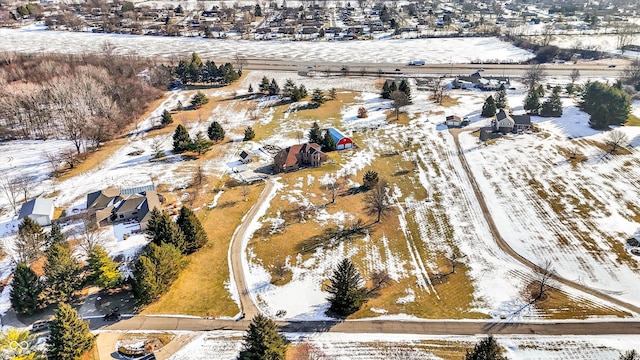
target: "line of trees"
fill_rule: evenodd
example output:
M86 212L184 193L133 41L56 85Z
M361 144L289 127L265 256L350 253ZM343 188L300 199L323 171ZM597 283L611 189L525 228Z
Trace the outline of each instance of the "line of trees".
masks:
M630 98L621 88L621 84L617 83L613 85L609 85L598 81L592 82L590 81L585 84L580 105L581 109L590 115L589 125L595 129L605 129L612 125L623 125L627 120L630 112L631 104Z
M200 221L192 210L183 205L175 223L168 214L157 209L152 211L146 234L152 240L137 260L134 266L133 278L131 282L133 294L139 304L145 305L154 301L167 291L171 285L177 278L181 271L188 264L185 255L193 253L202 247L209 241Z
M209 60L205 62L202 61L198 54L194 52L189 59L181 59L172 71L179 80L184 84L202 83L226 85L238 80L242 73L240 70L236 71L231 63L226 63L217 67L214 61Z
M183 124L179 124L174 132L173 139L173 151L176 153L181 153L187 151L191 151L201 155L209 151L213 144L213 141L206 138L202 132L198 132L194 138L191 137ZM218 133L208 131L210 139L213 134L215 139L219 139L220 134ZM224 131L222 130L221 136L224 138Z

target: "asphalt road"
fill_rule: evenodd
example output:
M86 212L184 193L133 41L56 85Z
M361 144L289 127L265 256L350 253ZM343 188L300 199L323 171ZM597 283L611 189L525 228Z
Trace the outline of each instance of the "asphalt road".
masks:
M351 63L317 62L265 59L246 59L242 69L253 70L288 72L307 72L311 75L315 74L326 75L340 75L357 76L361 75L388 76L392 75L422 77L441 75L468 75L480 69L484 69L483 76L497 76L520 77L529 69L530 65L514 64L427 64L421 66L410 66L405 63L401 64L385 63L374 64L370 63ZM569 63L563 64L543 64L542 66L547 74L552 77L559 76L569 76L574 69L579 70L582 77L618 77L623 67L610 68L607 64L582 64L576 65ZM223 60L235 64L235 59Z

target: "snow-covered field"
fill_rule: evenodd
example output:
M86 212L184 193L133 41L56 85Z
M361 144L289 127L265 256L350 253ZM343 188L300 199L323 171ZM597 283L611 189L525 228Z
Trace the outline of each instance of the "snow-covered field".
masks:
M285 335L291 341L293 346L303 343L311 344L322 352L329 360L373 360L396 359L411 360L416 359L440 359L463 358L465 348L471 348L482 336L447 336L396 334L365 334L321 333L305 334L291 333ZM496 336L497 342L505 348L505 355L512 360L532 360L536 359L557 360L611 360L618 359L620 354L637 347L638 336L625 335L621 336ZM213 331L201 335L169 358L173 360L193 360L208 359L231 360L236 359L241 348L243 332L229 332Z
M226 40L180 37L165 37L49 31L38 28L17 30L0 29L0 51L79 53L101 52L101 46L107 41L115 45L117 53L168 57L174 55L184 55L195 51L203 58L233 59L237 55L242 57L305 61L311 63L324 61L350 63L406 63L417 59L432 63L467 63L478 60L483 61L502 59L515 62L532 58L531 53L495 38L473 38L388 40L374 41L314 42Z

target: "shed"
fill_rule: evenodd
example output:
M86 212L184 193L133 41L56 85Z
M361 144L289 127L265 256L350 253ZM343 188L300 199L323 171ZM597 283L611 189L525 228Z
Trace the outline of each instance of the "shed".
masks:
M21 220L27 217L31 218L35 222L42 226L46 226L50 225L52 220L54 216L54 209L53 200L49 199L41 198L37 198L27 202L22 205L19 215L18 219Z
M240 161L245 164L246 164L252 161L252 158L250 154L243 150L240 154Z
M348 149L353 147L353 143L351 139L340 132L338 129L334 128L329 128L328 130L330 135L331 135L336 145L336 149L339 150Z

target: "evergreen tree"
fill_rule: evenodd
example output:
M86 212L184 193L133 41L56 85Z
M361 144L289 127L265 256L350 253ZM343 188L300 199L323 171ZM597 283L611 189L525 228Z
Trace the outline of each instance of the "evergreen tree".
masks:
M403 79L398 87L398 90L404 93L409 101L411 100L411 91L409 86L406 80Z
M300 95L301 95L300 99L306 98L308 95L308 93L306 88L303 84L299 86Z
M335 151L336 149L336 145L335 141L328 130L326 130L324 134L324 137L322 143L323 151L329 152L330 151Z
M46 278L46 283L49 297L55 302L67 301L71 299L75 292L81 288L82 282L81 274L82 268L80 264L76 258L72 256L71 250L66 246L62 244L56 244L49 248L47 252L46 261L44 268L44 274Z
M18 235L15 243L15 247L17 251L17 255L20 261L30 264L41 256L43 247L46 245L46 239L41 226L29 217L25 217L19 224L18 229Z
M341 317L345 317L359 310L362 305L365 301L366 290L363 285L364 281L352 262L346 257L334 271L329 280L330 284L327 289L330 295L328 299L331 305L329 311Z
M95 337L90 332L88 321L83 321L77 311L69 305L65 303L60 303L58 307L54 312L54 316L49 326L50 334L47 340L48 349L47 356L49 359L62 360L77 360L95 345Z
M270 83L269 79L265 76L264 75L260 84L259 89L262 93L266 93L265 94L269 92Z
M118 269L118 264L110 258L107 252L100 246L96 246L88 253L88 261L90 273L89 280L95 285L107 289L114 288L119 285L122 279L122 274Z
M496 104L492 96L489 96L485 101L482 109L481 116L484 117L490 117L495 116L496 112Z
M207 235L200 221L192 210L185 206L183 206L180 211L179 215L176 222L184 235L185 241L185 250L186 254L195 252L206 244L208 240Z
M309 138L309 142L311 143L322 144L323 137L322 136L322 132L320 128L318 123L315 121L314 122L308 136Z
M252 84L250 84L248 89L248 93L251 94L253 94L254 90Z
M606 129L610 125L621 125L626 122L630 112L631 101L629 97L624 91L613 85L610 85L599 82L588 82L584 87L582 94L582 99L580 106L582 110L591 115L589 122L590 126L597 129Z
M544 97L545 93L545 90L543 86L542 85L538 85L538 86L535 90L539 98Z
M384 99L388 99L390 98L391 90L388 81L385 81L382 91L381 96Z
M334 100L337 98L337 92L335 88L331 88L328 95L329 97L329 99Z
M300 88L296 87L294 87L290 95L291 99L293 102L297 102L301 100L303 97L303 93Z
M507 107L506 88L504 84L501 84L496 93L495 101L495 105L497 109L503 109Z
M202 132L198 132L193 140L190 145L190 150L200 155L201 155L211 149L212 143L211 141L206 139Z
M496 341L494 337L491 335L481 340L478 344L477 343L474 347L473 351L467 351L464 360L507 360L507 358L502 355L503 350Z
M562 116L562 103L560 98L560 94L561 88L556 86L553 90L551 97L544 102L541 107L540 116L550 116L557 117Z
M180 250L171 244L164 243L160 246L150 243L135 264L132 283L132 289L134 296L140 304L148 304L155 300L166 291L177 278L180 272L186 264L183 256Z
M317 88L313 90L311 97L311 102L317 106L318 106L326 102L326 100L323 93L320 89Z
M66 239L64 235L65 234L62 234L61 228L58 224L54 222L51 226L50 232L46 235L46 242L45 246L48 248L53 245L56 244L62 244L66 243Z
M198 109L209 102L209 100L203 92L198 91L193 97L191 101L191 105L194 109Z
M173 136L173 148L174 152L179 153L183 152L188 150L191 145L191 139L189 134L186 128L181 124L177 126Z
M398 90L398 89L397 85L395 81L391 81L390 86L389 84L389 89L390 93L394 93L393 92Z
M270 83L268 91L269 95L279 95L280 93L280 88L275 79L272 79L271 83Z
M540 104L538 92L534 89L529 91L525 99L524 104L524 109L528 112L532 114L537 114L540 107Z
M279 332L276 323L262 314L258 314L252 320L243 339L243 344L242 349L239 355L239 360L282 360L286 359L287 346L288 346L286 338Z
M221 125L216 121L215 121L210 124L210 125L207 130L208 138L216 143L220 141L224 140L225 134L225 132Z
M185 250L184 234L181 231L177 224L173 222L168 213L159 211L156 207L152 211L150 219L147 226L147 235L151 238L151 242L157 245L168 244L172 244L181 251Z
M296 87L295 83L291 79L287 79L284 86L283 91L283 96L288 97L292 97L293 90L297 88Z
M10 298L11 304L16 313L29 315L38 310L41 304L41 295L44 289L44 285L38 277L23 261L18 264L13 277Z
M173 121L171 113L167 110L165 109L162 114L161 117L161 126L164 127L168 126L169 124L173 123Z
M374 187L378 182L379 180L378 173L372 170L367 170L363 176L363 185L366 189L370 189Z
M620 355L619 360L640 360L640 354L635 350L631 350L627 351L623 354Z
M254 139L255 137L255 133L252 127L250 126L246 128L244 132L244 136L243 140L245 141L249 141Z
M254 10L254 16L258 17L262 17L262 13L261 6L258 4L256 4Z

